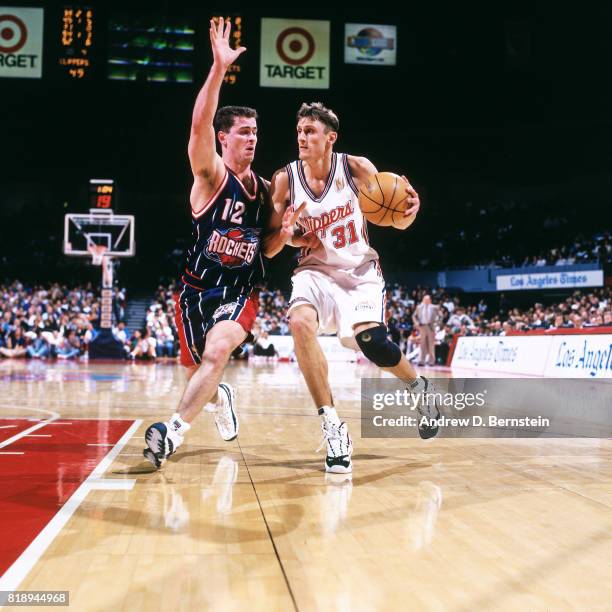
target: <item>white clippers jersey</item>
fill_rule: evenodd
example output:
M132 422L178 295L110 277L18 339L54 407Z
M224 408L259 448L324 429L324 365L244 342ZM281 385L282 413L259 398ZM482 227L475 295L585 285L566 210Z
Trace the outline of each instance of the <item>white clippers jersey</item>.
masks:
M325 187L320 197L316 198L308 186L302 162L298 160L287 165L289 180L291 204L296 208L306 201L306 205L297 223L305 232L314 231L323 245L315 249L302 249L296 272L306 269L318 270L332 276L347 274L352 275L359 268L369 263L380 272L377 253L369 244L366 221L360 209L358 199L358 191L351 177L346 154L333 152L330 173Z

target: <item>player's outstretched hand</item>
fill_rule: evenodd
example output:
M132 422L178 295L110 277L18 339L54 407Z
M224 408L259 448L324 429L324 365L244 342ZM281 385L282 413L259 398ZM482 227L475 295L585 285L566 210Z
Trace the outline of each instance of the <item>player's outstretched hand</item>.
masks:
M305 201L296 209L291 206L287 207L282 218L281 235L282 239L286 242L293 238L295 229L294 228L296 222L306 205Z
M226 69L237 60L237 58L247 49L244 47L240 47L235 50L231 48L230 43L231 22L228 18L227 22L221 17L210 20L210 37L213 54L214 62Z
M420 200L418 194L411 185L408 180L406 176L402 175L401 177L406 184L405 186L406 198L408 202L411 206L404 211L403 216L407 217L417 213L420 208Z

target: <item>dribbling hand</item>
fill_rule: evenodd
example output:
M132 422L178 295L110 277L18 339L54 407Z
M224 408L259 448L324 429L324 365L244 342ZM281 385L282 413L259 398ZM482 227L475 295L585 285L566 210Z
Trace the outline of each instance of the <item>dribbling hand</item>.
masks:
M223 17L218 17L215 22L215 18L210 20L210 28L209 32L213 54L214 62L226 69L237 60L237 58L247 49L244 47L240 47L234 50L230 47L229 40L231 29L231 20L224 21Z
M406 196L407 201L411 206L404 211L403 216L408 217L418 212L420 208L420 200L418 194L411 185L405 175L400 176L406 184L405 188Z

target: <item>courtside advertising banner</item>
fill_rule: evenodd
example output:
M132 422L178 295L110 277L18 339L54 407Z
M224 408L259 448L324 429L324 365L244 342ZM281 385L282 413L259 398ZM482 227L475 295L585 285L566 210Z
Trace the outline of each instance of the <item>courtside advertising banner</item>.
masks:
M262 18L261 33L260 87L274 87L316 89L329 89L330 51L330 22L317 20L294 20Z
M462 337L458 339L452 362L452 368L463 368L488 372L494 372L532 376L600 379L612 379L612 334L540 335L526 335L498 337Z
M33 78L40 78L42 74L43 30L43 20L44 10L40 8L30 8L0 7L0 77Z
M603 270L582 270L578 271L571 271L528 274L500 275L496 276L496 287L498 291L517 290L529 290L551 288L599 287L603 287L604 281Z
M346 23L345 28L344 62L348 64L387 65L392 66L396 65L397 41L397 27L390 25L374 25Z
M551 336L550 340L551 344L543 373L544 376L555 377L565 376L572 378L612 378L612 334L595 334L593 335L559 335Z
M453 357L452 367L462 367L472 369L477 369L489 372L502 372L526 375L541 375L550 344L550 337L531 337L528 342L524 342L524 338L512 336L501 337L497 336L459 337Z

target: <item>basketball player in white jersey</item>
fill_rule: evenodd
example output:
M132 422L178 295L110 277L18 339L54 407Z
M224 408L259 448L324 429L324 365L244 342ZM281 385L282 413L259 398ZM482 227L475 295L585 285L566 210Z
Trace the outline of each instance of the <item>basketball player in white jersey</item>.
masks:
M328 376L328 364L317 340L317 333L335 333L344 346L361 351L374 363L407 383L413 393L427 392L430 382L417 374L397 345L388 340L385 322L385 286L376 251L369 245L366 222L358 204L359 186L378 170L368 159L334 152L333 147L337 138L339 123L337 116L320 103L302 104L297 115L298 159L275 173L272 180L271 195L274 208L272 226L275 231L264 240L264 255L272 258L288 243L301 249L301 255L292 279L293 289L288 311L297 360L322 420L322 427L327 445L326 472L351 473L352 444L346 423L341 421L334 407ZM419 433L424 439L435 436L438 428L423 421L440 416L436 406L420 405L417 410L428 419L419 419ZM411 206L405 213L406 218L419 211L419 196L404 177L406 198ZM296 232L293 220L299 212Z

